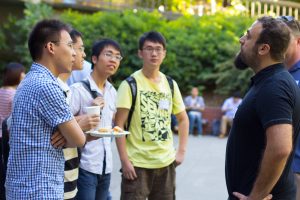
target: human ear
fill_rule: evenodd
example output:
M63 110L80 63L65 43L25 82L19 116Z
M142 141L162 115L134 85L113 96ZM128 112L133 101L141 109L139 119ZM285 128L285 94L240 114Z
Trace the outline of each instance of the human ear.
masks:
M92 56L92 63L95 64L96 64L97 60L98 60L97 56Z
M44 46L47 51L51 54L55 54L54 53L55 48L53 43L51 42L47 42L49 43L45 44L45 46Z
M258 50L258 54L261 55L265 55L270 52L270 46L267 44L263 44L259 46Z

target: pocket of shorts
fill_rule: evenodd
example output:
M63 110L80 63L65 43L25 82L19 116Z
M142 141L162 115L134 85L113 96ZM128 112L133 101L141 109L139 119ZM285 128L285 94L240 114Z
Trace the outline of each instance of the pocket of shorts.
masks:
M132 180L126 179L122 174L122 186L125 193L131 193L135 192L135 191L138 186L138 179Z
M126 193L133 193L137 194L136 193L137 188L141 187L142 183L141 185L141 181L140 177L143 175L140 173L143 173L139 170L140 169L135 167L135 171L138 178L137 178L133 180L126 179L123 175L122 169L120 170L122 173L122 183L123 191Z
M177 163L175 159L173 163L172 163L175 169L178 165Z

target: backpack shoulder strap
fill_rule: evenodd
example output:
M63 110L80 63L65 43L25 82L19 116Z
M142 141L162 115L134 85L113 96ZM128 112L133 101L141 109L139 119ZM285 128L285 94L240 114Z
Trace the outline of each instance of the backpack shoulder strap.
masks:
M166 75L167 80L169 84L169 86L171 90L172 97L174 97L174 86L173 79L169 76Z
M94 100L97 96L98 98L98 95L96 91L92 91L90 85L89 81L86 79L84 80L82 80L80 81L85 89L86 89L92 96Z
M93 99L97 98L98 96L97 92L96 91L92 91L90 85L89 81L86 79L82 80L79 82L82 83L83 87L90 93ZM78 147L77 149L79 161L81 159L81 155L82 149ZM100 114L101 116L101 113Z
M137 85L136 81L134 77L130 76L131 77L126 78L126 80L130 88L131 92L132 99L132 103L129 113L126 128L125 126L125 130L127 130L128 132L129 129L132 117L135 107L137 92Z

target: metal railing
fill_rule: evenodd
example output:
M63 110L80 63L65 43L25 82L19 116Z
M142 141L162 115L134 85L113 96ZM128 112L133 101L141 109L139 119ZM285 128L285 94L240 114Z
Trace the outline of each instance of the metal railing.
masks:
M296 19L300 18L299 17L299 14L300 4L298 3L286 1L281 1L261 0L257 0L253 1L245 1L245 4L244 4L249 12L250 16L254 17L255 16L269 15L276 16L283 16L287 15L292 16Z
M72 7L94 10L119 10L130 9L137 10L141 9L150 11L157 10L163 13L167 13L171 14L176 15L184 13L188 13L200 16L204 15L213 14L218 11L218 8L215 0L211 0L209 4L193 4L185 2L178 4L174 9L174 5L170 5L171 1L167 0L28 0L26 1L45 2L55 5L62 5ZM287 15L293 16L297 19L299 18L299 14L300 4L298 3L286 1L268 0L242 0L242 4L244 5L245 9L251 17L265 15L270 15L274 16Z
M29 1L38 3L39 2L45 2L53 5L54 6L65 6L76 8L81 8L85 10L122 10L127 9L146 10L150 11L157 10L162 13L168 13L177 15L184 13L189 13L193 15L199 15L199 16L208 14L212 14L216 12L216 4L215 0L211 0L211 4L196 4L188 3L183 1L182 3L175 6L170 4L171 0L22 0L25 1Z

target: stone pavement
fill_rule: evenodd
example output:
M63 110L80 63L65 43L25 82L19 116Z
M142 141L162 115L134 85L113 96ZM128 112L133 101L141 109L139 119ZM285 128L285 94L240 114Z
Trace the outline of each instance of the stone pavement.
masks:
M225 152L227 139L221 139L211 136L189 136L189 139L187 151L184 163L182 165L177 167L176 194L176 200L227 200L227 193L224 173L225 169L224 165L225 161ZM112 145L114 161L114 169L112 174L111 187L111 192L114 200L120 199L120 175L119 171L120 167L120 163L115 143L114 141ZM178 138L175 134L174 140L176 145Z

